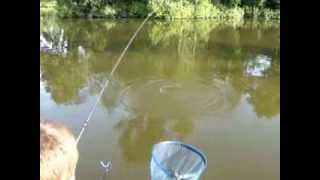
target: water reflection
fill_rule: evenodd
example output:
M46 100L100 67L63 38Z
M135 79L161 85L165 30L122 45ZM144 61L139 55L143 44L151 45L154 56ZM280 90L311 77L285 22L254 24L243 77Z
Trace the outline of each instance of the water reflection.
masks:
M169 137L176 139L183 139L189 134L193 131L193 122L187 117L179 119L170 118L164 119L161 117L150 114L143 114L145 115L138 116L125 122L120 122L116 127L122 132L119 139L122 151L124 156L128 162L141 162L146 163L150 160L148 154L150 154L152 146L156 143Z
M246 69L246 73L249 77L250 76L260 77L264 75L265 71L269 69L271 65L271 60L273 60L269 57L264 55L258 55L256 58L248 62Z
M113 127L114 131L119 134L118 141L122 156L127 163L147 164L152 145L160 140L171 139L185 140L191 137L199 137L197 127L200 122L205 122L232 121L223 117L230 114L243 105L242 100L246 95L246 102L253 110L257 118L270 119L280 114L280 65L279 28L273 24L260 24L248 22L241 24L231 25L208 21L178 21L170 22L150 21L145 27L132 45L116 73L102 99L101 105L111 117L118 117ZM97 95L108 76L116 60L133 33L139 25L140 21L110 21L94 20L90 21L78 20L60 20L48 19L41 22L40 46L41 64L41 83L57 105L70 105L85 104L87 97Z
M279 113L279 82L266 75L279 76L279 55L275 53L278 49L277 42L269 43L278 37L279 30L269 25L261 26L256 31L252 30L258 25L248 23L237 27L219 24L215 22L191 21L179 21L175 22L154 22L149 24L142 33L147 32L148 36L139 36L127 55L127 60L121 67L117 75L117 83L123 84L132 80L150 77L162 77L176 81L202 81L208 84L219 81L230 84L234 91L230 99L235 106L239 100L240 95L249 91L252 96L248 100L253 106L259 116L265 114L267 118ZM87 86L94 90L90 93L96 94L109 73L116 57L125 43L125 39L129 39L130 34L124 34L124 38L118 41L113 37L120 37L118 29L122 29L132 22L80 21L57 21L51 19L50 23L42 22L40 39L46 39L40 42L40 47L49 46L53 49L68 49L68 55L65 50L53 54L41 52L41 79L45 84L53 99L58 104L81 103L80 91ZM115 106L116 92L112 93L108 92L103 104L109 109ZM183 89L179 93L186 97L204 93L195 91L188 94L183 94L187 89ZM210 93L202 95L210 100ZM149 89L151 94L159 91L157 90ZM158 99L153 102L158 104L162 101ZM129 25L132 31L136 28ZM250 29L250 39L248 35L248 29ZM199 87L198 83L192 86ZM119 86L117 91L122 91ZM161 91L167 91L162 87ZM94 85L99 82L100 86ZM158 93L154 96L162 95ZM180 110L183 112L188 110Z
M87 77L88 71L87 67L87 63L78 61L77 58L71 55L66 59L57 55L45 54L41 54L41 60L40 64L41 68L41 79L45 84L45 89L50 93L53 100L58 104L66 104L81 103L80 90L86 86Z
M279 114L280 100L280 78L278 77L273 77L267 80L263 79L261 80L257 80L254 84L255 86L249 91L250 97L248 98L248 102L253 105L255 113L256 112L257 117L262 117L271 118Z
M230 83L216 79L211 82L207 82L192 80L183 80L153 79L149 80L143 79L145 80L136 81L126 86L122 91L119 97L124 104L131 110L132 114L153 114L157 116L181 119L205 119L208 117L217 116L231 110L236 106L240 99L240 94L234 89Z
M60 54L65 57L67 53L67 42L68 41L64 40L64 32L62 28L61 31L62 32L57 33L57 34L53 32L46 33L46 32L40 34L40 51L43 51L49 53L56 54Z

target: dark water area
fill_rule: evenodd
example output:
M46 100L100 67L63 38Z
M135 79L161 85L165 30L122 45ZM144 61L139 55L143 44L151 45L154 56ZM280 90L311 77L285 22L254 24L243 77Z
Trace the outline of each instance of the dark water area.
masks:
M106 179L150 179L151 145L163 140L179 140L196 145L204 151L208 158L208 167L202 179L211 180L215 179L232 180L280 180L280 26L276 23L243 22L239 24L222 23L206 20L189 21L185 20L168 22L151 20L146 24L129 49L106 90L85 134L79 144L80 158L77 171L77 180L101 179L102 173L99 160L112 160L112 170ZM141 22L140 20L71 20L41 19L40 50L41 63L40 70L40 117L62 122L72 130L75 135L79 133L82 123L86 118L111 70L121 52Z

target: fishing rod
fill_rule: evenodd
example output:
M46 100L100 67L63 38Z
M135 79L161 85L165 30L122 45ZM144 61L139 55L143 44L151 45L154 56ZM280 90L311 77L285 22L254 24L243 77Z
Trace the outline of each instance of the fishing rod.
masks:
M78 136L76 140L77 145L81 139L83 135L83 134L87 128L90 121L95 111L95 110L101 99L105 89L108 87L110 80L120 63L128 49L137 35L140 31L144 25L149 19L153 14L153 12L152 12L148 14L148 15L137 29L129 41L119 57L111 71L108 78L107 79L102 88L95 103L92 108L87 118L83 123L82 127Z
M148 14L148 15L137 29L129 41L119 57L115 64L110 73L101 90L95 103L92 107L91 110L88 115L87 119L83 122L82 127L78 136L76 140L77 145L78 144L82 137L84 133L87 128L90 121L91 120L96 108L100 101L100 100L102 97L105 90L108 86L111 78L115 72L124 56L130 46L135 38L138 34L144 25L149 19L153 14L153 12L152 12ZM104 179L110 170L112 165L110 161L100 161L100 164L103 169L103 174L102 179Z
M173 171L166 175L170 175L173 173L174 177L178 180L193 177L197 177L198 180L201 174L207 166L207 159L205 155L198 149L190 145L186 144L176 141L165 141L160 143L159 143L153 147L151 166L151 170L156 169L163 171L164 169L162 165L160 166L154 155L157 155L164 158L162 161L167 161L169 157L174 162L179 162L179 164L173 164L169 165L170 169L174 167ZM111 71L109 76L105 82L94 105L93 106L86 120L83 124L80 132L76 140L77 145L78 144L87 128L90 121L97 106L101 99L105 89L108 87L111 78L115 72L128 49L137 35L145 24L153 14L151 11L135 32L122 52ZM112 166L111 161L100 161L100 164L103 169L103 174L101 178L103 180L105 179ZM186 162L190 162L190 160L194 161L193 165L186 170L185 166ZM154 170L150 173L155 177L159 177L159 173L156 174ZM184 152L179 154L176 153L182 150ZM197 155L198 159L193 158ZM189 153L189 156L186 156L186 153ZM171 153L175 153L173 157ZM179 149L179 151L176 150Z

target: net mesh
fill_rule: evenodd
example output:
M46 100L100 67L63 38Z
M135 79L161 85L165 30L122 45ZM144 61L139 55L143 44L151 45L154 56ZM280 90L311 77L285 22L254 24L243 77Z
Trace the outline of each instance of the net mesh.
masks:
M204 155L201 151L194 147L190 145L184 144L180 142L170 141L165 141L154 146L152 154L151 167L151 180L172 180L176 179L183 180L181 179L188 180L194 180L199 179L207 164L206 159Z

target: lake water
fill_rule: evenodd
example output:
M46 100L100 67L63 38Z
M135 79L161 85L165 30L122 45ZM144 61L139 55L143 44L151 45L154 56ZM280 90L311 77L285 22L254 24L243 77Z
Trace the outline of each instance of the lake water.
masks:
M175 21L169 22L152 20L148 22L136 38L111 80L91 120L88 128L79 144L80 158L77 171L77 180L100 180L103 174L99 162L101 160L112 160L112 170L106 179L125 180L137 180L150 179L150 162L152 145L163 140L179 140L196 145L204 151L208 158L208 167L201 178L205 180L278 180L280 175L280 31L278 23L264 23L242 22L236 24L202 20L196 21ZM40 50L41 63L40 70L40 117L62 122L77 135L111 70L117 59L134 32L142 21L138 20L69 20L41 19Z

